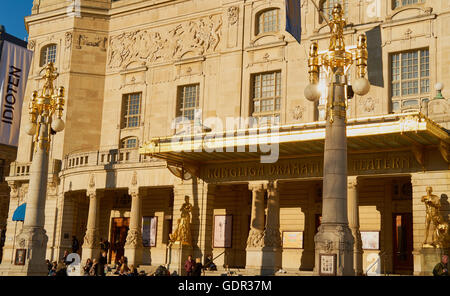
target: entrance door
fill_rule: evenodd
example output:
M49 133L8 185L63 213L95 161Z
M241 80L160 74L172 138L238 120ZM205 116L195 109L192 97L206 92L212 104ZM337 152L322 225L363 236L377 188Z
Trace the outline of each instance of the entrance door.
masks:
M130 218L112 218L111 237L111 253L110 257L112 262L118 263L119 259L124 255L124 248L128 231L129 229L129 224Z
M413 249L412 218L412 213L394 213L393 216L393 265L394 273L399 274L413 274L413 257L412 253Z

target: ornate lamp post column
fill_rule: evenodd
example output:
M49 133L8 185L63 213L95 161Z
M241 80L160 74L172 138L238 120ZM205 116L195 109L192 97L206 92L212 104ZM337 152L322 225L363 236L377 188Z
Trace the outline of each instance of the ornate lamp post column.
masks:
M51 130L58 132L64 130L64 123L62 119L62 115L64 106L64 89L62 86L56 91L53 84L58 75L52 62L46 66L43 78L45 82L40 94L36 91L33 92L29 105L30 123L24 127L27 134L32 135L35 146L33 159L30 170L30 177L26 213L22 231L18 235L16 241L16 249L25 249L25 264L18 269L14 269L14 273L25 275L46 275L48 271L45 263L46 255L46 248L48 239L44 227L46 195L47 190L48 168L50 141Z
M329 23L331 34L329 49L324 53L319 54L317 42L311 45L308 63L310 79L310 83L305 90L305 96L308 100L315 101L319 99L320 93L318 87L319 69L326 72L328 79L328 93L326 111L326 129L324 155L323 205L322 214L322 223L315 237L315 266L314 273L319 274L354 275L353 260L353 249L354 239L348 225L347 208L347 150L346 127L346 111L350 88L347 79L347 73L354 61L358 69L357 79L353 83L353 91L359 95L366 95L370 88L369 81L365 78L368 57L365 34L359 35L357 48L351 51L345 48L343 32L346 23L344 19L341 4L335 4L332 14L333 18Z

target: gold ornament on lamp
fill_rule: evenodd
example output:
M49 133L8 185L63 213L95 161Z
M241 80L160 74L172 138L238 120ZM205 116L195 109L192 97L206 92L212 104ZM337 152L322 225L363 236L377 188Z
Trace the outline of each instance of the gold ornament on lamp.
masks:
M33 91L31 99L29 103L29 117L30 121L25 128L26 134L33 136L33 141L38 145L34 145L36 150L38 146L42 149L46 149L48 153L50 140L51 130L58 132L62 131L64 128L64 121L62 120L62 116L65 102L64 97L64 87L60 87L56 90L54 86L54 82L59 75L56 71L53 63L48 63L45 68L45 72L42 78L44 79L44 85L40 93L37 91ZM41 128L46 128L48 129L46 133L41 133Z
M346 49L343 34L346 22L343 16L342 8L340 4L335 4L332 13L332 20L328 23L331 35L330 42L328 50L323 53L318 53L318 46L317 42L313 42L310 47L308 63L309 83L304 92L306 98L311 101L316 101L320 98L321 94L319 87L319 70L323 70L329 78L331 87L333 82L334 76L338 75L344 78L345 81L336 81L340 83L347 85L345 97L348 98L348 88L346 76L351 65L355 62L357 69L357 78L353 83L353 91L357 94L362 96L368 93L370 85L365 76L367 72L367 63L368 55L366 37L364 34L358 35L358 42L356 48ZM334 116L338 116L345 119L347 106L347 98L344 102L334 101L333 96L329 95L327 102L327 115L330 122L334 122ZM330 89L331 93L334 90Z

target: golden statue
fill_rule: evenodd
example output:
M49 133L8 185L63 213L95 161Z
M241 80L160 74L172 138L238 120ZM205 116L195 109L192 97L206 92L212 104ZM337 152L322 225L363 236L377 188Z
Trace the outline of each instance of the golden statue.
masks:
M190 227L191 221L191 214L193 206L189 202L189 196L185 196L185 203L180 207L181 217L177 221L177 228L173 233L169 235L170 239L169 246L175 243L179 243L179 244L191 246L191 231Z
M336 3L333 8L332 13L332 19L329 23L330 30L331 36L330 40L330 44L329 51L345 50L344 36L343 32L345 25L346 27L346 22L343 16L342 8L340 4Z
M54 91L53 83L59 75L56 71L56 68L55 68L53 63L51 62L46 65L45 69L45 73L43 76L45 83L42 89L41 96L44 97L52 96Z
M426 247L433 247L444 248L448 246L449 241L448 226L448 222L446 222L440 211L441 207L440 198L436 195L432 194L432 187L428 186L426 189L427 195L422 197L422 202L424 202L426 206L426 226L425 239L423 245ZM433 227L432 233L431 244L428 241L430 227Z

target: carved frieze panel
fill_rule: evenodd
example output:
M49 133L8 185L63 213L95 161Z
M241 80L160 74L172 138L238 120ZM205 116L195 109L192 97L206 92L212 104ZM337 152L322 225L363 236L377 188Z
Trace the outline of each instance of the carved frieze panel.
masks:
M107 65L109 69L122 67L123 68L134 62L145 65L157 62L167 62L179 59L188 55L193 56L201 56L206 54L215 52L218 48L221 41L222 31L222 16L218 15L214 16L213 15L196 20L188 21L177 25L170 28L166 31L148 30L138 30L131 32L125 32L111 37L109 43L109 48Z
M97 47L104 51L106 51L106 47L108 43L108 38L103 36L99 36L97 35L93 36L92 34L77 34L74 41L76 45L74 46L78 49L81 49L86 46L87 47Z

